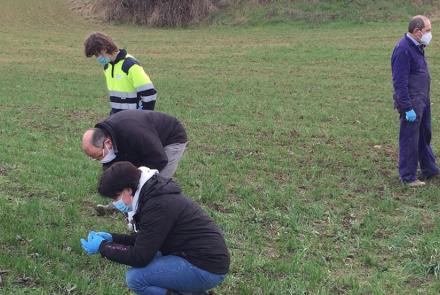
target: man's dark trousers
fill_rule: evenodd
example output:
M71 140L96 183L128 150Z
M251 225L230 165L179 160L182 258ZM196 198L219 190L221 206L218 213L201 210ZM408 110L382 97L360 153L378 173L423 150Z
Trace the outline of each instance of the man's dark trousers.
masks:
M429 177L439 174L439 169L436 164L435 157L430 145L431 139L431 113L430 100L425 100L427 101L417 103L416 107L414 109L417 116L416 121L412 122L408 122L405 117L405 113L401 113L400 118L400 128L399 145L400 143L399 168L400 178L402 182L411 182L416 180L416 173L419 162L423 177Z

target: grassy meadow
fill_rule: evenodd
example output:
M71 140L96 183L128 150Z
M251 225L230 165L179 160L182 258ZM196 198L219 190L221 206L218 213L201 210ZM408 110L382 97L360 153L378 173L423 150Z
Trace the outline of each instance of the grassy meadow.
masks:
M84 57L82 41L89 32L99 30L112 35L118 44L140 60L158 90L157 110L174 115L185 124L191 142L175 177L187 195L202 205L222 228L231 252L231 271L224 283L215 290L217 294L440 294L440 180L434 180L422 189L410 189L399 185L397 167L398 116L392 108L389 56L395 43L406 30L407 22L345 23L311 24L294 22L251 26L215 26L184 29L158 29L121 25L107 25L82 19L70 11L67 1L57 0L23 1L2 0L0 15L1 64L0 96L0 294L130 294L125 284L126 267L83 252L78 241L91 230L125 232L125 223L120 216L96 217L93 206L105 201L96 194L96 182L102 167L81 152L81 134L108 114L109 109L103 75L97 61ZM440 36L436 33L440 23L433 22L433 44L426 50L432 76L433 148L440 155Z

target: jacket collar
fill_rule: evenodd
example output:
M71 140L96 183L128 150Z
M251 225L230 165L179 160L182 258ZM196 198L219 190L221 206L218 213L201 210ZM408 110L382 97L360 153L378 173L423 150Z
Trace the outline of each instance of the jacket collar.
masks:
M117 64L120 61L126 58L127 54L127 51L124 49L120 49L118 55L117 54L115 61L111 63L113 64Z
M424 51L423 46L422 44L416 45L413 40L414 39L410 38L405 32L404 38L405 36L405 39L409 45L410 46L414 48L420 53L423 55L424 55Z

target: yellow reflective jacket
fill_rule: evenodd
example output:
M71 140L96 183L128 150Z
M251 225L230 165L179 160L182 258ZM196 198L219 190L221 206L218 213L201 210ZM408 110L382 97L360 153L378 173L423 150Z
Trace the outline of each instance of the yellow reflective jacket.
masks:
M155 104L157 92L153 84L148 76L135 58L128 54L126 50L121 49L114 62L110 62L104 66L104 73L109 94L110 104L112 109L110 113L115 113L122 110L133 109L144 109L153 110Z

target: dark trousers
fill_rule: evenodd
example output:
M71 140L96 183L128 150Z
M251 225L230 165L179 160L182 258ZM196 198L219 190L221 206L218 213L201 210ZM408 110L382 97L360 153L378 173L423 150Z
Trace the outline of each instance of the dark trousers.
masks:
M419 162L421 170L423 176L428 177L435 175L439 173L439 169L437 166L433 152L430 145L431 139L431 112L430 101L426 103L420 103L415 109L417 117L415 122L408 122L405 118L405 113L401 114L400 119L399 152L399 171L401 182L411 182L416 180L416 173Z

